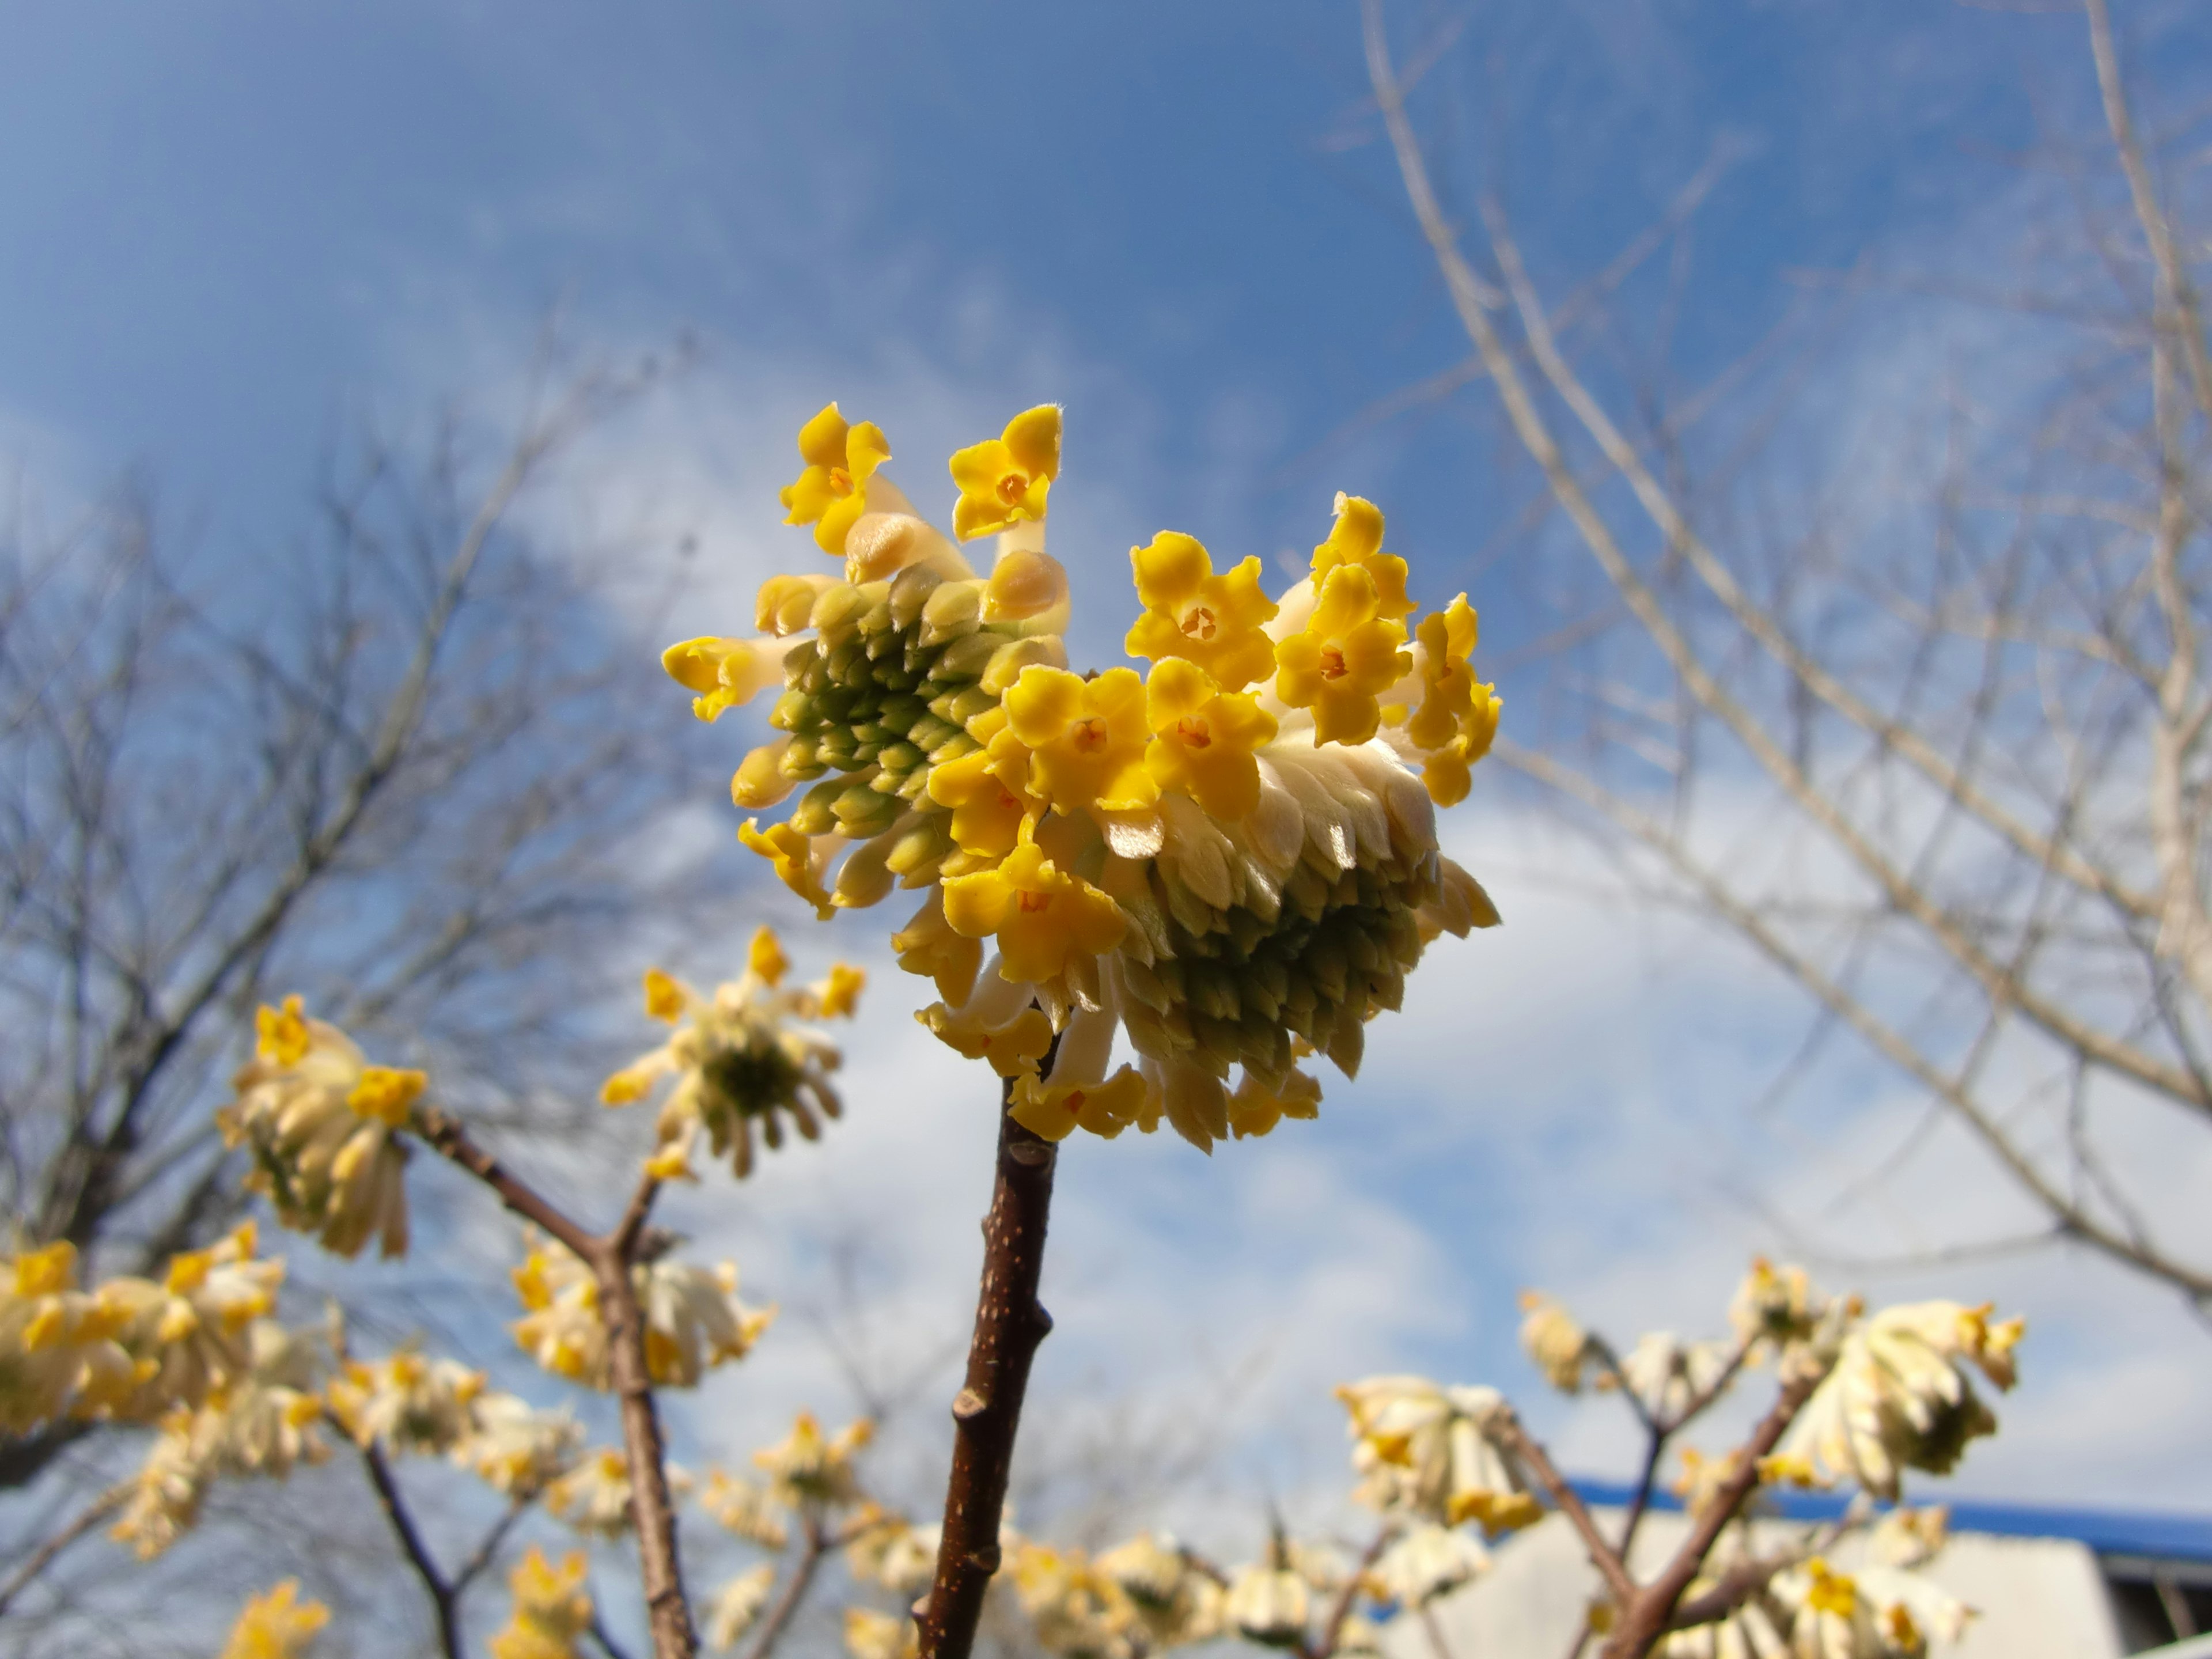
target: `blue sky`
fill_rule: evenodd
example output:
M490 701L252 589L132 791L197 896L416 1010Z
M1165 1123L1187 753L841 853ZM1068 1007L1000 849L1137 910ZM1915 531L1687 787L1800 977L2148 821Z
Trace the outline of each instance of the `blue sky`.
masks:
M734 630L752 581L806 545L774 523L795 425L830 397L890 428L902 482L941 514L940 456L1033 401L1068 404L1068 471L1054 497L1054 549L1121 613L1121 549L1173 526L1239 555L1310 546L1340 487L1376 495L1427 593L1472 584L1492 650L1528 635L1538 573L1499 558L1490 408L1476 393L1329 444L1358 410L1464 355L1365 106L1356 9L1338 0L1066 5L410 3L313 8L208 3L18 9L0 63L0 441L54 501L139 465L222 558L274 558L322 452L352 412L411 418L454 395L496 407L550 307L581 350L641 351L695 332L702 368L594 451L586 480L603 510L700 537L696 630ZM1865 1159L1914 1103L1844 1052L1790 1120L1748 1113L1790 1042L1795 1006L1729 951L1662 922L1631 922L1504 882L1505 932L1454 947L1401 1017L1397 1045L1316 1125L1200 1163L1176 1146L1082 1146L1068 1163L1061 1322L1038 1384L1068 1399L1098 1378L1166 1400L1265 1355L1271 1443L1237 1463L1245 1486L1335 1478L1331 1379L1413 1364L1535 1392L1511 1344L1513 1290L1540 1279L1610 1319L1715 1322L1744 1255L1770 1238L1744 1191L1788 1208L1818 1169ZM1694 383L1750 346L1790 302L1793 272L1952 254L1961 227L2002 210L2002 149L2032 135L2030 90L2063 117L2089 95L2074 23L1881 0L1805 3L1576 2L1474 7L1423 93L1451 187L1498 183L1548 283L1588 273L1647 222L1723 135L1747 155L1700 221L1690 295L1662 362ZM837 1215L901 1218L876 1294L887 1320L960 1326L981 1193L988 1115L885 1103L963 1077L903 1024L909 986L884 974L841 1145L805 1152L726 1237L791 1310L823 1286ZM1969 1488L2048 1501L2184 1502L2212 1471L2191 1377L2203 1340L2158 1298L2066 1263L1991 1272L2051 1330L2050 1380L2020 1397L2017 1434L1968 1463ZM2000 1232L2016 1216L1970 1154L1937 1143L1920 1203ZM1462 847L1506 866L1522 836L1498 796L1478 792ZM830 1382L793 1334L788 1363L763 1356L769 1415ZM2123 19L2194 79L2203 41L2148 6ZM700 857L720 883L753 874L716 815ZM1401 55L1457 14L1407 3L1392 9ZM1625 1440L1572 1428L1566 1445L1589 1468L1618 1464ZM737 751L726 730L677 739ZM941 1155L951 1176L902 1189Z

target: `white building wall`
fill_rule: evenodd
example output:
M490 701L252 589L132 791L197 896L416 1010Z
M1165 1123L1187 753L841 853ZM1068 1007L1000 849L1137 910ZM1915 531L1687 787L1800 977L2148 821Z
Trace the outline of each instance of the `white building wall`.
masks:
M2071 1540L2024 1539L1962 1533L1953 1537L1926 1575L1978 1612L1963 1642L1931 1647L1930 1659L2121 1659L2121 1650L2094 1556ZM1565 1518L1553 1513L1533 1528L1495 1546L1492 1571L1432 1609L1447 1653L1440 1656L1416 1617L1393 1620L1385 1639L1390 1659L1565 1659L1599 1581ZM1681 1540L1686 1522L1679 1513L1657 1513L1644 1522L1631 1565L1639 1580L1650 1577ZM1757 1548L1771 1551L1799 1535L1802 1528L1769 1522L1758 1528ZM1834 1553L1836 1565L1848 1571L1855 1547L1847 1544ZM1620 1513L1600 1510L1600 1525L1617 1532Z

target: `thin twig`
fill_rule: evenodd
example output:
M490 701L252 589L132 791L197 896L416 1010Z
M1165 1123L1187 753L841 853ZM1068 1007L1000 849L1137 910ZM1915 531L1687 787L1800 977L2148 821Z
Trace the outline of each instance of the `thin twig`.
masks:
M595 1608L587 1628L588 1633L609 1659L629 1659L627 1652L607 1629L602 1619Z
M1384 1522L1364 1550L1353 1571L1348 1575L1322 1626L1319 1642L1310 1651L1310 1659L1333 1659L1340 1639L1342 1629L1359 1591L1362 1579L1398 1532L1395 1522Z
M515 1497L502 1516L495 1522L461 1567L454 1574L451 1582L453 1592L457 1598L491 1565L506 1538L534 1503L534 1495Z
M627 1256L605 1242L595 1241L591 1254L608 1334L611 1378L619 1401L632 1486L632 1507L637 1532L642 1578L656 1659L692 1659L698 1646L683 1583L674 1504L668 1485L665 1449L647 1363L644 1322Z
M1053 1322L1036 1298L1058 1149L1015 1121L1011 1115L1012 1083L1003 1085L994 1200L984 1225L984 1261L965 1382L951 1406L956 1427L940 1547L931 1589L919 1610L921 1659L969 1659L981 1613L985 1590L1000 1563L1000 1533L1014 1444L1033 1358Z
M1581 1536L1590 1558L1618 1601L1626 1607L1638 1590L1620 1557L1601 1532L1586 1505L1553 1463L1544 1448L1529 1436L1509 1407L1494 1413L1483 1425L1487 1435L1510 1453L1530 1474Z
M810 1517L805 1523L802 1550L774 1607L767 1613L745 1659L768 1659L803 1602L818 1566L833 1543L817 1518Z
M67 1524L39 1544L0 1588L0 1613L3 1613L16 1596L40 1576L70 1546L91 1531L129 1498L132 1484L124 1481L101 1493Z
M432 1601L441 1651L445 1659L463 1659L456 1593L431 1556L380 1447L373 1439L359 1446L372 1485L406 1559Z

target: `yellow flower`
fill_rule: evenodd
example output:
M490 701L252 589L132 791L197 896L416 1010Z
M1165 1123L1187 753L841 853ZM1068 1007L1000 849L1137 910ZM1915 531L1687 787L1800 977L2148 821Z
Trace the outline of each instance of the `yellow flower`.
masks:
M1478 617L1462 592L1444 611L1431 614L1419 624L1416 636L1421 647L1420 671L1425 694L1421 708L1407 724L1407 735L1422 749L1436 749L1447 744L1473 714L1474 685L1468 663L1478 638Z
M1131 549L1136 590L1146 610L1126 635L1125 647L1130 654L1153 659L1185 658L1206 670L1225 690L1238 691L1273 673L1275 665L1274 646L1262 629L1279 610L1260 587L1260 560L1250 556L1225 574L1214 574L1207 551L1194 538L1164 531L1146 547Z
M1138 811L1156 805L1159 789L1144 764L1149 734L1146 720L1144 684L1133 670L1115 667L1089 681L1066 670L1035 665L1025 669L1004 698L1011 732L1032 750L1029 789L1061 813L1072 815L1091 809L1110 811Z
M645 1010L649 1018L673 1024L680 1018L690 1000L681 984L662 970L655 968L647 969L643 976Z
M371 1066L363 1068L345 1103L357 1115L397 1128L406 1125L414 1103L426 1087L427 1077L423 1071Z
M927 791L934 804L951 809L951 835L962 852L997 859L1013 848L1024 820L1043 813L1048 803L1029 793L1030 751L1007 726L1004 710L987 710L971 724L969 733L987 746L931 768Z
M890 456L884 434L872 422L848 426L833 401L801 428L798 444L806 465L798 478L781 492L780 500L788 511L787 525L814 524L817 544L825 552L842 558L851 528L866 509L866 486L870 476Z
M280 1011L263 1005L257 1012L257 1053L279 1067L293 1066L306 1056L312 1043L303 1012L303 999L295 994L286 998Z
M1248 1071L1227 1103L1231 1133L1239 1139L1267 1134L1285 1118L1310 1120L1318 1117L1321 1092L1319 1082L1308 1073L1293 1069L1278 1091L1262 1085Z
M1313 579L1318 588L1333 570L1349 565L1365 569L1376 584L1379 614L1394 620L1403 618L1415 608L1407 595L1407 566L1403 559L1380 551L1385 520L1378 508L1364 499L1338 492L1334 505L1336 519L1329 537L1315 549L1312 563Z
M1255 750L1276 736L1277 723L1250 693L1224 690L1206 670L1194 660L1170 657L1154 666L1146 685L1146 714L1155 738L1145 755L1147 769L1160 788L1188 793L1213 818L1231 823L1249 817L1258 804L1261 789Z
M1313 709L1316 743L1364 744L1373 738L1380 725L1379 697L1411 668L1409 655L1399 648L1404 639L1403 624L1383 615L1375 578L1359 564L1340 564L1329 570L1306 629L1278 642L1276 693L1287 706Z
M662 665L667 675L696 694L693 706L696 718L711 723L730 708L744 705L761 690L781 680L783 651L775 642L704 636L673 644L662 653Z
M489 1648L495 1659L579 1659L578 1642L589 1629L593 1616L591 1598L581 1588L587 1568L582 1552L569 1553L556 1570L534 1544L509 1577L514 1602L510 1623L490 1638Z
M947 921L941 890L933 893L920 910L890 941L902 970L933 979L942 1000L955 1006L965 1003L972 991L981 964L982 949L979 939L957 933Z
M963 1017L941 1002L920 1012L915 1017L943 1042L966 1058L985 1060L1001 1078L1012 1078L1036 1072L1054 1035L1046 1014L1034 1006L1024 1006L1009 1020L995 1024Z
M1016 1085L1010 1116L1047 1140L1060 1141L1079 1127L1110 1139L1137 1119L1149 1085L1135 1068L1126 1064L1103 1082L1055 1085L1042 1082L1034 1076L1022 1078Z
M820 879L828 860L816 859L811 839L788 823L773 824L763 833L753 819L748 819L739 830L739 840L744 845L773 861L777 876L790 890L815 906L818 919L827 921L835 915L835 908Z
M867 975L864 969L847 963L834 963L826 981L823 982L817 993L817 1010L819 1018L848 1017L855 1013L859 995L866 987Z
M231 1632L220 1659L297 1659L307 1652L315 1635L330 1619L329 1608L319 1602L297 1601L298 1580L288 1578L263 1595L250 1598Z
M995 563L985 587L982 620L988 623L1027 623L1031 630L1053 630L1064 625L1070 605L1068 576L1064 567L1048 554L1036 549L1015 549L1005 552Z
M748 969L766 986L772 988L778 985L790 964L774 931L764 924L757 930L750 945L748 957Z
M943 884L945 917L954 931L971 938L997 935L1002 958L1000 975L1011 981L1042 981L1060 977L1073 957L1097 956L1120 943L1126 927L1122 913L1112 899L1089 883L1059 869L1032 841L1025 839L994 869L947 880Z
M1044 520L1048 488L1059 471L1062 415L1056 405L1041 405L1020 414L1009 422L1000 439L984 441L956 453L950 459L950 471L961 493L954 510L954 531L962 542L1006 529L1017 522Z

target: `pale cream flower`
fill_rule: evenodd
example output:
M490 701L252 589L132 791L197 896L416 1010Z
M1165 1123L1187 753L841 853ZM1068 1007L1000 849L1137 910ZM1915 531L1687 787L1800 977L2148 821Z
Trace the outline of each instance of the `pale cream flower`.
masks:
M1127 1595L1145 1626L1155 1650L1212 1640L1223 1631L1225 1589L1195 1565L1172 1538L1161 1534L1141 1534L1100 1555L1094 1565Z
M866 1608L852 1607L846 1609L843 1623L843 1644L849 1659L914 1659L919 1650L918 1629L911 1618L893 1617Z
M773 1320L775 1310L750 1308L737 1299L738 1273L732 1262L709 1270L664 1257L632 1267L632 1281L645 1321L647 1369L656 1386L694 1387L707 1370L744 1356ZM525 1263L512 1276L526 1315L512 1328L516 1340L544 1370L599 1390L611 1387L606 1330L602 1318L598 1285L590 1267L557 1242L530 1234Z
M1829 1308L1827 1299L1815 1291L1803 1268L1793 1266L1778 1269L1765 1257L1758 1257L1738 1289L1729 1308L1729 1319L1740 1340L1750 1345L1753 1359L1811 1338Z
M753 1626L764 1608L775 1578L775 1567L764 1564L738 1574L716 1592L708 1607L704 1628L708 1644L718 1650L729 1650Z
M1060 1659L1136 1659L1135 1608L1114 1579L1098 1569L1080 1550L1058 1550L1024 1540L1014 1551L1012 1576L1016 1593L1040 1647Z
M452 1458L506 1497L516 1499L533 1496L573 1466L582 1438L582 1428L564 1413L539 1410L514 1394L501 1392L482 1395L471 1403L470 1431L453 1449Z
M928 1588L933 1579L942 1533L939 1527L917 1527L900 1516L870 1504L862 1508L848 1525L845 1554L849 1571L858 1578L880 1585L909 1601Z
M556 1570L534 1545L509 1577L513 1601L509 1623L489 1639L493 1659L583 1659L579 1644L592 1625L593 1604L581 1587L588 1568L582 1552L569 1553Z
M305 1659L317 1633L329 1621L329 1609L319 1602L298 1601L298 1581L288 1578L264 1595L249 1599L232 1630L219 1659Z
M149 1560L165 1552L197 1523L207 1490L215 1475L211 1449L201 1443L195 1433L195 1413L180 1407L164 1423L132 1480L128 1498L109 1535L131 1547L139 1559Z
M1267 1646L1293 1648L1304 1641L1310 1612L1310 1597L1304 1577L1283 1566L1251 1565L1234 1573L1224 1607L1224 1620L1246 1639Z
M834 1437L825 1437L812 1413L799 1413L790 1434L776 1445L754 1452L753 1462L769 1476L769 1500L782 1509L800 1511L842 1508L859 1502L862 1497L853 1466L854 1455L872 1437L872 1423L858 1419Z
M1849 1478L1875 1496L1894 1499L1904 1468L1948 1474L1972 1438L1995 1432L1996 1420L1970 1385L1965 1367L1974 1363L2000 1388L2008 1387L2014 1377L2011 1350L2022 1331L2020 1321L1990 1325L1987 1307L1972 1309L1950 1302L1932 1302L1885 1310L1846 1334L1832 1368L1808 1401L1778 1451L1783 1459L1798 1461L1826 1480Z
M1589 1334L1555 1300L1538 1291L1524 1291L1519 1300L1526 1316L1520 1330L1520 1341L1525 1352L1553 1388L1571 1395L1580 1392L1584 1368L1596 1358Z
M633 1487L627 1455L617 1449L604 1448L586 1454L566 1474L550 1482L544 1492L547 1510L580 1533L610 1538L619 1536L631 1528Z
M0 1432L21 1436L61 1415L101 1416L128 1411L156 1368L153 1361L135 1357L115 1339L121 1322L77 1286L76 1247L64 1241L0 1259Z
M765 1488L756 1483L710 1468L698 1493L697 1503L716 1522L734 1534L766 1549L780 1551L788 1543L788 1528ZM886 1517L886 1525L896 1517Z
M353 1256L374 1237L386 1256L403 1255L409 1241L404 1176L408 1152L398 1138L426 1082L422 1072L370 1066L357 1046L337 1027L303 1017L300 998L293 996L281 1007L259 1010L257 1054L233 1079L238 1099L216 1114L227 1146L247 1146L253 1158L246 1184L268 1197L284 1226L317 1235L327 1249Z
M1384 1513L1405 1513L1451 1527L1473 1519L1492 1534L1525 1526L1541 1517L1542 1510L1483 1427L1504 1405L1500 1395L1486 1388L1443 1388L1424 1377L1395 1376L1370 1378L1335 1390L1349 1413L1348 1431L1354 1440L1353 1465L1363 1479L1355 1497Z
M328 1386L327 1396L333 1415L358 1444L374 1443L389 1453L441 1455L450 1453L475 1430L474 1407L486 1387L485 1375L447 1358L427 1358L410 1346L374 1362L348 1361Z
M1869 1534L1867 1548L1869 1559L1879 1565L1908 1571L1924 1565L1939 1554L1947 1540L1950 1510L1947 1504L1918 1509L1899 1506L1886 1513Z
M1727 1345L1713 1342L1686 1342L1669 1331L1645 1333L1620 1360L1621 1380L1650 1414L1662 1424L1678 1421L1694 1402L1705 1399L1724 1377L1729 1355Z
M1468 1583L1488 1569L1491 1558L1480 1543L1462 1532L1423 1522L1410 1528L1386 1549L1370 1570L1373 1580L1389 1599L1415 1609Z
M170 1259L161 1284L131 1277L104 1281L94 1296L96 1319L125 1350L141 1358L143 1377L130 1401L116 1413L140 1419L154 1417L171 1403L200 1406L212 1391L246 1374L252 1362L246 1334L251 1323L271 1312L284 1271L282 1261L256 1260L257 1232L249 1221L205 1249L181 1253Z
M1799 1659L1923 1659L1931 1636L1948 1643L1959 1640L1973 1614L1971 1609L1923 1577L1889 1567L1873 1565L1850 1575L1833 1571L1824 1559L1815 1557L1799 1567L1777 1574L1771 1585L1773 1601L1791 1613L1792 1653Z

